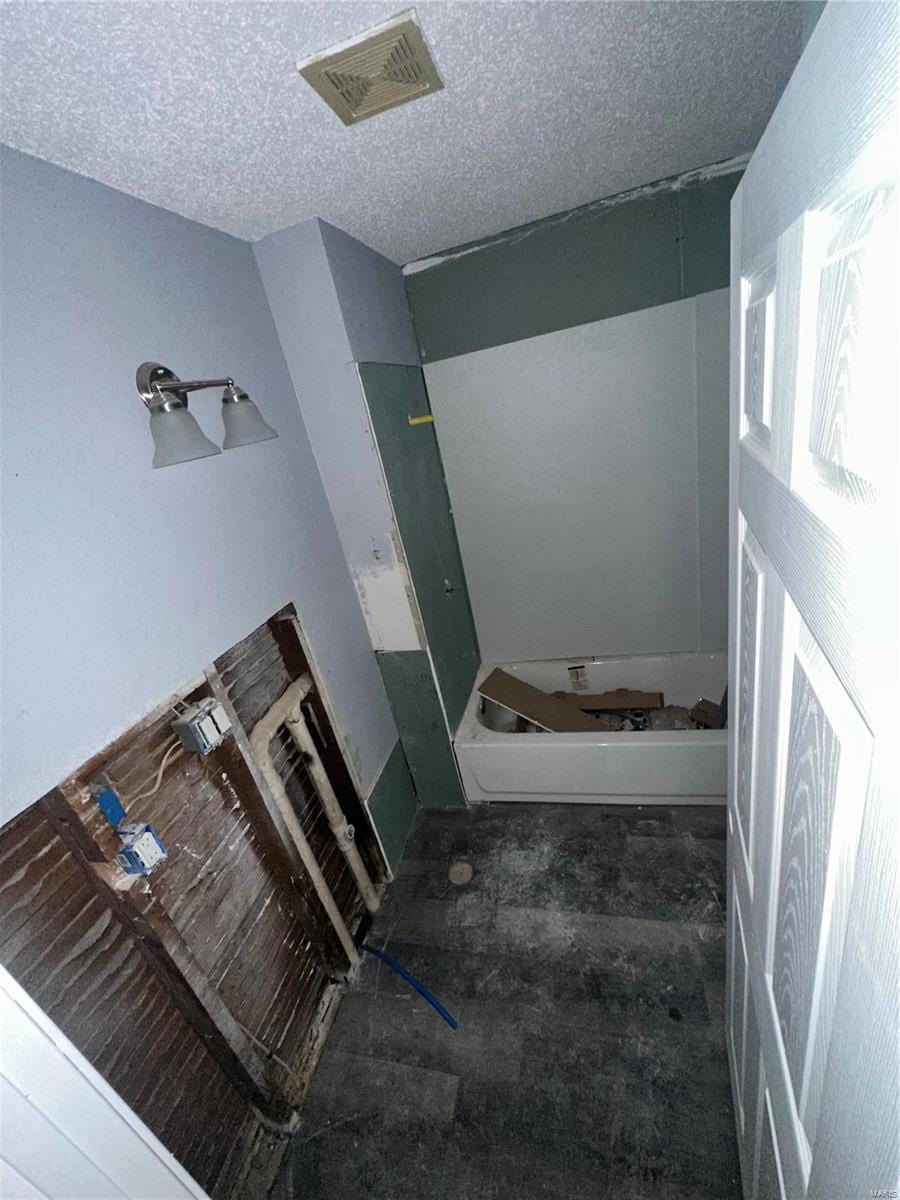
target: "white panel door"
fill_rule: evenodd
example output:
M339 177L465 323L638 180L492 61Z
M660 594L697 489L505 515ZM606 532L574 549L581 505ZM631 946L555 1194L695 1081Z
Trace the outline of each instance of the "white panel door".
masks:
M745 1195L750 1200L833 1200L898 1194L898 1036L900 909L898 877L897 539L897 356L900 331L897 302L897 6L831 3L827 7L734 197L732 213L731 562L730 685L733 718L729 772L729 879L727 1031Z
M209 1197L15 980L0 966L0 1196L4 1200L209 1200Z

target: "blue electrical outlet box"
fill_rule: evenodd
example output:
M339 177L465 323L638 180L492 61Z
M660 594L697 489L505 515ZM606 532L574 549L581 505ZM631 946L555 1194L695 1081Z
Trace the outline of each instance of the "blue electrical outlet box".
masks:
M139 822L128 822L119 826L117 831L122 841L122 849L116 856L116 862L126 873L134 875L149 875L167 856L167 851L160 837L152 825Z
M126 813L116 792L109 784L102 782L92 787L92 793L97 803L110 825L115 829L126 817Z
M127 822L127 814L116 791L104 777L91 785L91 792L103 814L121 840L122 848L115 856L115 861L123 871L131 875L148 875L167 858L166 848L155 828L147 822Z

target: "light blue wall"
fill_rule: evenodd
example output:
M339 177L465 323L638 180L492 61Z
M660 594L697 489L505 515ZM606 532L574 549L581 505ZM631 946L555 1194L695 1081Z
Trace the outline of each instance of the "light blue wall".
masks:
M369 361L418 365L419 360L400 267L326 222L314 220L277 232L255 243L254 251L348 562L365 612L372 644L382 662L386 656L424 656L408 597L407 578L395 555L393 516L355 363ZM396 869L415 811L415 795L405 755L397 744L368 804L390 866ZM389 691L401 737L405 737L403 704ZM438 753L450 750L445 727ZM435 707L438 699L429 675Z
M396 742L396 731L250 245L14 151L2 152L3 239L2 244L3 665L2 718L3 780L1 822L26 806L286 602L295 601L344 733L361 788L368 793ZM146 414L134 388L134 370L144 359L159 359L184 377L232 373L258 402L280 439L155 472ZM204 393L191 406L207 433L221 441L219 404Z
M392 516L376 450L368 428L364 400L354 364L354 350L319 220L311 220L276 233L254 244L253 249L328 499L370 632L371 646L378 651L418 649L419 641L407 597L404 576L397 561L392 536ZM366 323L361 316L365 305L378 306L382 288L366 286L373 278L361 276L351 305L348 295L352 265L342 245L340 277L342 294L355 313L353 326L357 342L378 340L384 348L393 322ZM356 243L361 261L373 253ZM402 291L399 268L395 267L397 294ZM413 340L410 328L406 345Z
M321 220L319 225L340 306L353 360L418 365L420 361L401 270L397 265L351 236Z
M392 557L390 510L374 451L366 431L360 387L351 366L354 354L323 236L323 223L313 219L266 237L252 246L314 451L352 572L363 572L369 564L383 564ZM368 298L361 287L357 311Z

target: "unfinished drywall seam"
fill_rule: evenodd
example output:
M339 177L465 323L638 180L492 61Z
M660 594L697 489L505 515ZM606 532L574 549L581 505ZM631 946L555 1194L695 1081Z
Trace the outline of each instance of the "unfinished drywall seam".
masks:
M412 261L401 268L404 275L411 275L430 270L452 261L498 245L514 245L527 239L536 233L571 220L605 211L635 200L647 199L662 193L677 192L696 184L700 184L722 176L744 170L750 158L750 152L738 156L640 186L530 223L448 251L444 253Z

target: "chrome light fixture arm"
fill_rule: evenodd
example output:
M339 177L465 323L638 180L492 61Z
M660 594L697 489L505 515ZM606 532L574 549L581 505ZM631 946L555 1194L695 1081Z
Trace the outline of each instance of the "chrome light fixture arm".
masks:
M217 379L181 381L174 372L158 363L144 362L138 369L136 375L137 388L147 408L151 410L158 408L166 410L177 407L187 407L187 393L212 388L234 388L234 380L230 376Z

